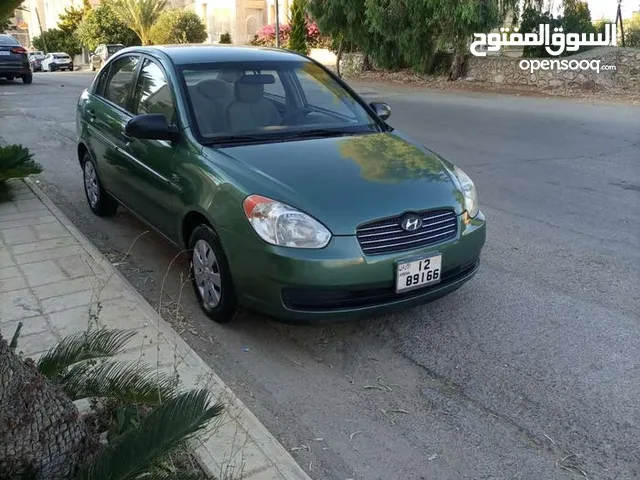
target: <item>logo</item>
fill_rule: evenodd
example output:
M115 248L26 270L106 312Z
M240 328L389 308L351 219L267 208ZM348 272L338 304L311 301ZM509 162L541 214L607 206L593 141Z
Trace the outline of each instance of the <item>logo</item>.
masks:
M401 227L406 231L414 231L418 229L422 226L422 219L416 215L410 214L403 219L401 223Z
M587 34L565 33L561 27L552 30L549 24L540 24L535 32L521 34L515 27L511 33L509 28L501 28L499 33L473 33L475 39L470 46L470 53L475 56L486 57L487 51L494 52L500 51L501 46L544 46L546 51L552 56L560 56L564 51L573 52L578 51L580 46L617 46L617 24L605 24L605 33L593 33ZM478 47L485 47L487 50L478 50Z

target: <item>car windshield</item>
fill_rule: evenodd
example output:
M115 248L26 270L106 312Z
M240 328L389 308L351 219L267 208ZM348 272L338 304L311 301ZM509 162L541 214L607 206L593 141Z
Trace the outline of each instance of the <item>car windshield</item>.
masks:
M124 48L123 46L108 46L107 49L108 53L112 54Z
M20 44L17 39L10 35L0 35L0 45L20 45Z
M381 127L360 103L322 68L309 61L274 62L238 62L190 65L182 67L181 72L193 114L200 134L206 142L215 142L224 139L257 139L273 137L279 138L320 135L337 135L353 133L381 131Z
M55 54L53 55L55 59L69 59L70 57L66 54Z

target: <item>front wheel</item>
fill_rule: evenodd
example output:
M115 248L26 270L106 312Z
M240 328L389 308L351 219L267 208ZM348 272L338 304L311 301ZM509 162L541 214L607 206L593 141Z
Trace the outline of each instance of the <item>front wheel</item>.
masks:
M215 231L207 225L201 225L192 232L189 242L190 266L190 275L195 294L201 307L207 316L216 322L222 324L230 322L234 317L237 310L237 300L229 266L219 238Z
M22 76L22 80L24 84L31 84L33 80L33 74L31 73L27 74Z
M83 162L83 173L85 194L90 208L95 215L102 217L110 217L116 214L118 207L117 201L107 192L103 188L99 179L95 165L88 153L86 153Z

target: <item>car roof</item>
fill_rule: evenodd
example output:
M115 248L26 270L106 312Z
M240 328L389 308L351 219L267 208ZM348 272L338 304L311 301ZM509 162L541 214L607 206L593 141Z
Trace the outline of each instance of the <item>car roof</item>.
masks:
M51 55L67 55L68 57L68 54L64 52L50 52Z
M151 54L162 52L171 59L173 63L177 65L219 62L225 62L280 61L284 62L309 61L307 58L294 52L275 48L232 45L190 44L178 44L176 45L159 45L139 47L129 47L125 51L147 52ZM124 50L118 53L124 53Z

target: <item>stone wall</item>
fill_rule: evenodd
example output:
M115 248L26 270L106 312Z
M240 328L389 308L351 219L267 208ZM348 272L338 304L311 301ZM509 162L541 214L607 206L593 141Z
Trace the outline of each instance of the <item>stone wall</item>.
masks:
M498 84L521 85L548 88L566 87L599 88L607 90L640 90L640 49L616 47L605 47L591 50L576 55L551 59L539 59L496 57L472 57L468 58L466 69L466 80L473 81ZM544 70L540 69L532 73L531 69L525 70L520 67L521 61L534 61L553 60L587 62L594 65L593 61L600 61L600 72L593 70L572 69L560 70L556 68ZM611 65L615 66L615 70L605 70L601 67Z
M343 53L340 60L340 71L342 76L347 77L352 77L357 76L363 71L364 61L364 55L361 53Z
M640 48L604 47L590 50L579 54L566 57L540 59L518 58L506 56L492 56L480 57L468 56L466 66L466 79L470 81L498 84L531 86L542 88L596 88L613 91L631 90L640 92ZM545 61L543 60L576 61L595 65L594 61L600 61L601 71L576 69L559 70L551 64L552 69L532 71L519 67L522 61ZM360 53L343 53L341 60L341 73L346 77L358 76L363 70L364 56ZM611 65L616 67L611 70L606 70L602 67Z

